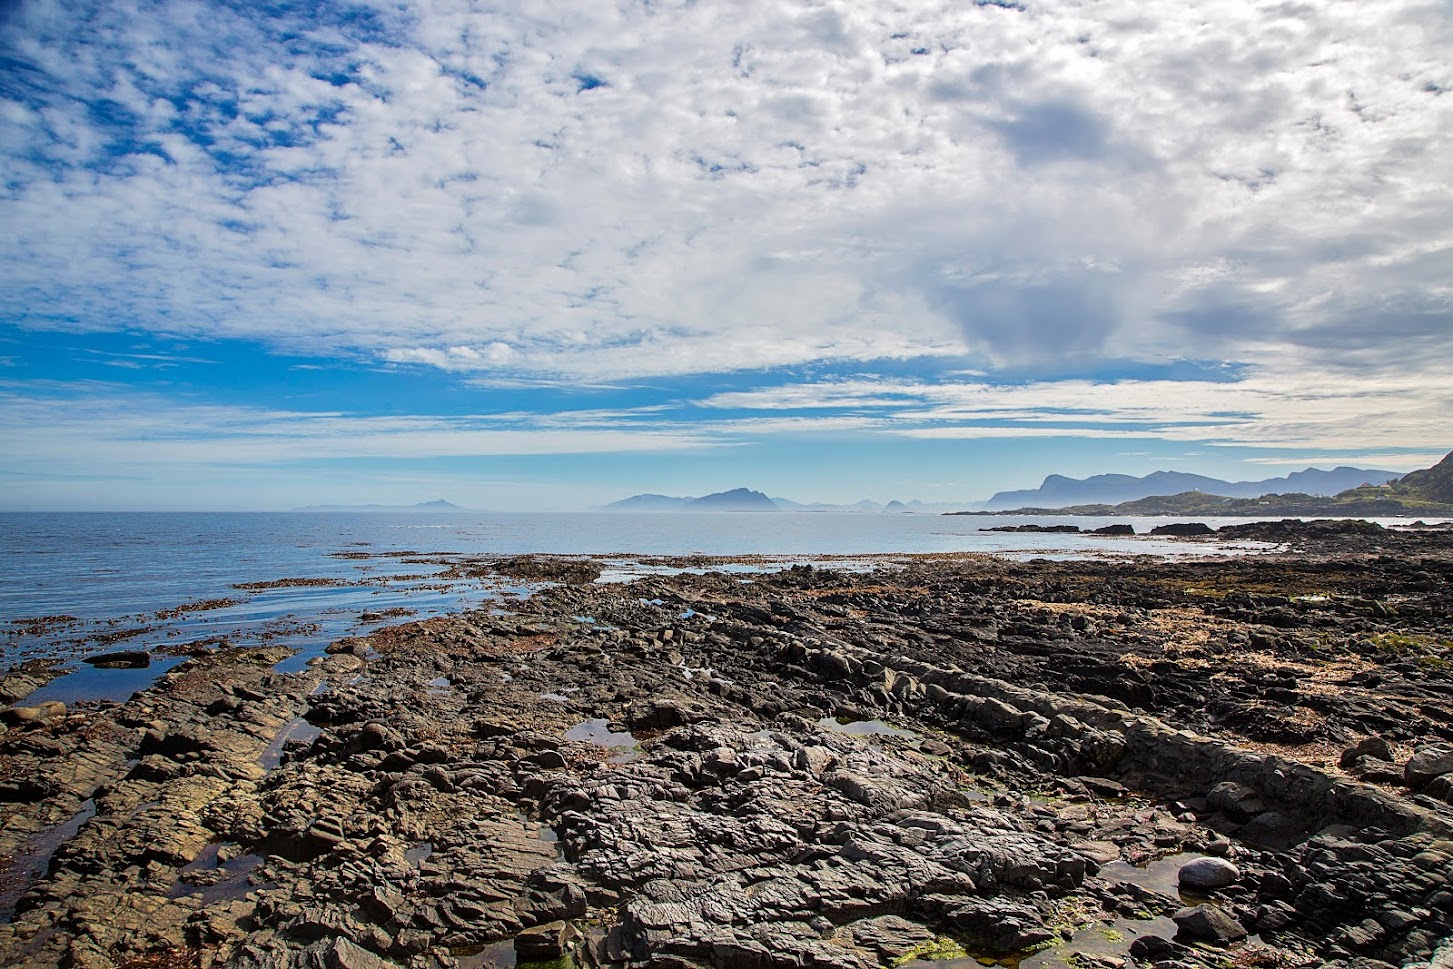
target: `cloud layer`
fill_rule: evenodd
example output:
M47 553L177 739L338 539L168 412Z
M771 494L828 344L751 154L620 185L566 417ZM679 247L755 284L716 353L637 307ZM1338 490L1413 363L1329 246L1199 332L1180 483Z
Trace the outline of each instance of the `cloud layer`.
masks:
M0 90L0 145L6 168L0 310L24 327L118 328L257 339L283 349L332 353L504 379L609 380L844 361L954 357L991 370L1092 371L1106 360L1228 359L1295 374L1305 366L1381 374L1392 361L1430 376L1453 365L1453 191L1445 167L1453 148L1453 35L1445 3L1064 3L1007 7L941 2L463 2L270 5L179 2L76 4L21 2L0 27L12 64Z

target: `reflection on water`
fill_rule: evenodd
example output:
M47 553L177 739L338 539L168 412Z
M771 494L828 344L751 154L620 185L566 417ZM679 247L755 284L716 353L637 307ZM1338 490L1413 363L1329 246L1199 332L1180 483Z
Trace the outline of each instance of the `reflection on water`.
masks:
M285 724L259 758L259 762L264 769L271 771L279 766L286 747L291 744L307 745L321 735L322 729L309 723L302 717L296 717Z
M624 749L622 753L615 754L608 758L608 762L618 764L626 763L639 759L640 755L636 739L630 731L617 732L610 730L608 719L601 718L584 721L570 728L564 735L564 739L579 742L587 742L606 748Z
M48 872L52 857L62 846L78 833L81 826L97 813L94 800L86 799L78 812L65 822L32 835L24 848L13 857L4 859L0 869L0 923L7 923L13 915L17 903L27 890Z
M1100 868L1099 877L1111 883L1130 883L1175 900L1179 900L1191 905L1206 901L1205 895L1180 891L1178 875L1180 868L1192 861L1209 856L1199 853L1187 852L1164 857L1143 867L1133 866L1122 861L1111 862Z

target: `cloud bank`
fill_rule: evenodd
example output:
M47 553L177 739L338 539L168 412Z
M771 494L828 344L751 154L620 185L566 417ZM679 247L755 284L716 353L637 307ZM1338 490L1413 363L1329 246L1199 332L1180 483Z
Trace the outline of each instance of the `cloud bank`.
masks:
M0 26L10 67L0 88L0 144L5 164L0 312L26 328L133 328L185 335L257 339L275 347L510 379L611 380L816 363L953 357L988 369L1091 370L1102 360L1231 359L1273 369L1446 372L1453 359L1453 200L1445 163L1453 149L1453 38L1446 3L1083 3L1002 6L937 2L429 2L417 4L64 3L20 2Z

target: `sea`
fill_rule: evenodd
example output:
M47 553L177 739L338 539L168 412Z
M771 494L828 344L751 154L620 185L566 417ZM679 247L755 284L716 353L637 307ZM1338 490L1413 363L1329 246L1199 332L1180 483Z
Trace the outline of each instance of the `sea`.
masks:
M1176 540L1144 534L1167 520L830 513L488 513L293 512L289 513L0 513L0 671L31 661L51 661L64 673L19 703L124 700L202 647L282 645L295 651L278 672L299 671L336 639L427 616L484 608L503 614L541 586L468 570L470 559L535 553L589 556L605 563L600 581L623 581L654 572L683 571L682 564L661 560L694 555L691 570L724 569L750 582L750 574L818 560L842 568L872 569L898 553L984 553L1019 558L1164 557L1262 554L1275 548L1264 543ZM1113 522L1131 523L1139 534L1129 537L984 531L1001 525L1066 523L1088 530ZM96 669L83 658L119 650L149 652L152 661L142 668ZM1247 519L1202 519L1213 527Z

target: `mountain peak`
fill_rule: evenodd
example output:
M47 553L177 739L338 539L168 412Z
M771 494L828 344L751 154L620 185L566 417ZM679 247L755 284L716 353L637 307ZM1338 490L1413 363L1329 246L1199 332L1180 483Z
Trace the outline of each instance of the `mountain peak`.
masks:
M776 511L780 509L766 494L743 487L739 487L731 490L712 494L689 501L686 507L693 510L719 510L742 511L754 510L765 511Z

